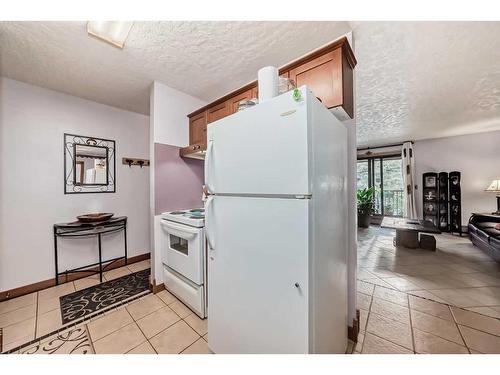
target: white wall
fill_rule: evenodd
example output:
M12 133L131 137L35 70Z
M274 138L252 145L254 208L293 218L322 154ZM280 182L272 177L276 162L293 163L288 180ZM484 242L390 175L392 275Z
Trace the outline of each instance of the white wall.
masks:
M52 228L53 223L72 221L79 214L93 212L108 212L128 216L128 235L129 257L149 252L149 168L130 167L121 164L122 157L149 158L148 132L148 117L5 78L0 79L0 290L6 290L48 279L54 278L54 250ZM63 136L64 132L116 140L116 193L64 195ZM97 239L64 240L59 241L60 270L86 264L97 260ZM103 239L103 256L108 259L123 254L123 233L118 233Z
M418 141L414 143L416 166L416 177L419 188L417 192L417 209L419 217L422 217L422 174L426 172L439 172L444 171L448 172L456 170L461 172L462 210L462 225L466 225L472 212L490 212L496 209L495 194L484 192L492 180L500 177L500 131L482 133L459 136Z
M154 131L153 141L159 143L182 147L189 145L189 131L187 115L197 109L202 107L208 103L165 85L155 81L152 86L150 106L150 112L152 128Z
M208 103L165 85L156 81L151 85L150 96L150 129L149 140L151 167L150 170L150 212L151 226L149 235L152 246L151 250L152 254L152 274L157 285L163 283L163 277L161 264L161 254L154 249L159 248L159 237L155 234L160 232L159 219L159 215L155 218L155 165L154 161L155 157L154 153L155 149L154 144L159 143L181 147L189 146L189 121L187 115Z

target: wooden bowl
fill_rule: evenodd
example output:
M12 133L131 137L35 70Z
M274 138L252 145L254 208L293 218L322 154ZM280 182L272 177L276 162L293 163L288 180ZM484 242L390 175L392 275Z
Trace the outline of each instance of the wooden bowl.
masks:
M89 223L100 222L108 220L115 214L112 213L91 213L93 214L88 214L77 216L77 218L80 222Z

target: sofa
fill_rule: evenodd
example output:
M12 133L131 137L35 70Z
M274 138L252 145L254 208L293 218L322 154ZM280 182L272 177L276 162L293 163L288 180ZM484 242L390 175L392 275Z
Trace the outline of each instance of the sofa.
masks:
M500 230L495 228L500 222L500 215L480 214L473 214L469 220L468 229L470 239L474 245L475 245L498 262L500 262Z

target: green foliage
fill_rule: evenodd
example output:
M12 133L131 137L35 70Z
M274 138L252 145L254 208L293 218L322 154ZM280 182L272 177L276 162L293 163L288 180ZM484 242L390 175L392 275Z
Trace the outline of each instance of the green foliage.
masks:
M371 188L357 189L357 206L358 214L365 214L369 215L373 212L374 200L375 191L375 187L369 187Z

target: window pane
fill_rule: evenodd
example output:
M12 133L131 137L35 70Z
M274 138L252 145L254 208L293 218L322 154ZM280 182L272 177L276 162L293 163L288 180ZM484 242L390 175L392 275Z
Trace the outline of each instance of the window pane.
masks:
M368 160L360 160L358 161L357 162L357 189L361 189L368 188L368 184L369 180L368 175Z
M384 215L393 216L402 216L404 207L403 181L402 176L402 163L401 158L397 158L383 159L383 177L384 211Z

